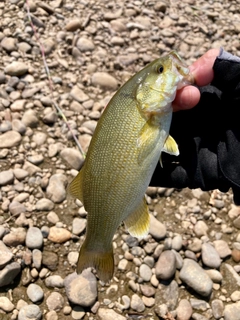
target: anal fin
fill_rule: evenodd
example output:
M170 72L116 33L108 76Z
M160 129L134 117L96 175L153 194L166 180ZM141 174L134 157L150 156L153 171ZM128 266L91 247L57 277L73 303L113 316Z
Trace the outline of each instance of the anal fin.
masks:
M149 230L150 222L150 218L148 209L145 197L144 197L137 209L129 215L127 219L124 220L125 225L127 228L130 234L135 237L141 238L147 235Z
M69 194L73 196L73 197L79 199L83 204L83 168L82 168L75 178L72 181L68 186L67 192L68 190Z

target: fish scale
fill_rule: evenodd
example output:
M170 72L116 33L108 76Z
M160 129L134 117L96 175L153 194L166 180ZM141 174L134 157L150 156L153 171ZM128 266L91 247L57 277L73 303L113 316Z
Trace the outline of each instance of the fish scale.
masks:
M133 236L144 237L148 232L150 219L144 195L158 161L163 151L171 154L178 155L178 148L173 138L169 136L169 131L172 115L171 103L175 97L177 89L189 83L189 72L175 51L168 55L152 62L136 74L121 87L110 101L99 120L89 147L83 168L70 184L69 189L70 193L82 201L86 211L88 212L86 237L80 251L77 269L79 273L88 267L94 267L97 271L99 278L104 281L110 280L113 276L114 266L112 243L113 235L123 220L128 230Z

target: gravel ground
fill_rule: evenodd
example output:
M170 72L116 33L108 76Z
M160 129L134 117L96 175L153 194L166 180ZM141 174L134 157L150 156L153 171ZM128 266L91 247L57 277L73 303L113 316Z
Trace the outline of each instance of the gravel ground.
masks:
M66 185L76 174L83 163L83 159L66 124L54 107L56 103L62 110L85 152L102 110L113 94L132 74L161 54L176 49L188 65L209 49L222 46L226 50L240 57L240 0L203 1L185 0L159 1L155 0L129 1L60 0L46 1L28 0L28 6L35 30L45 50L46 59L52 78L52 91L44 66L38 41L29 22L26 3L21 0L0 1L0 173L0 319L48 319L92 319L113 320L135 319L196 320L215 319L240 320L240 208L233 205L231 192L223 194L216 190L210 193L199 190L179 190L149 187L147 199L151 213L151 226L149 236L140 241L131 237L121 226L114 238L115 266L115 278L107 285L102 284L88 268L79 277L75 272L79 248L83 241L86 225L86 213L81 203L68 197L66 193Z

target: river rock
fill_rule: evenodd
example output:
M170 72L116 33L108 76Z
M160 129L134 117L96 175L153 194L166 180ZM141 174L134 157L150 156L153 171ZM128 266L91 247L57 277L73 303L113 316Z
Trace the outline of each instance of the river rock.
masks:
M21 267L19 263L18 262L14 262L9 264L6 267L0 271L0 287L6 286L12 283L12 282L19 273L21 271Z
M171 278L175 273L176 269L176 260L175 255L171 250L167 250L162 252L156 264L155 269L156 276L158 279L167 280Z
M42 313L38 305L34 304L30 304L30 305L23 306L19 311L18 318L18 320L29 320L27 319L41 320L42 318Z
M203 243L202 248L202 260L205 265L210 268L219 268L221 264L221 260L218 253L214 247L211 244L207 243Z
M163 224L152 215L150 213L150 227L149 232L152 236L154 238L157 240L161 240L161 239L165 238L166 234L166 228L164 224Z
M1 269L10 262L13 256L12 252L8 249L8 247L2 242L4 241L0 241L0 269Z
M26 237L26 246L30 249L40 249L42 247L43 243L43 236L40 229L36 227L30 227L27 232Z
M52 292L46 300L46 304L47 304L49 310L52 310L59 311L63 308L64 304L64 299L62 295L58 292Z
M118 87L118 81L111 75L105 72L98 72L94 73L91 80L92 80L92 84L95 86L98 86L104 89L109 90L116 90Z
M1 135L0 136L0 148L11 148L15 146L18 146L21 141L22 137L21 137L20 133L19 133L15 131L10 131L6 132Z
M204 297L206 297L210 295L212 291L212 285L213 285L212 281L205 271L200 267L198 263L193 260L189 259L184 259L183 266L181 270L179 275L180 279L199 294Z
M26 63L18 61L14 61L5 68L5 73L12 76L21 76L27 73L29 68L28 67Z
M97 298L97 282L96 277L88 270L90 269L87 269L83 271L81 275L77 275L76 273L71 274L65 278L64 283L68 299L73 303L79 305L83 307L89 307L93 305Z
M44 293L41 287L38 285L34 283L32 283L28 286L27 290L27 294L30 300L35 303L36 302L38 302L42 300L44 296Z
M61 151L60 156L69 164L71 168L78 170L81 168L84 162L84 159L80 152L78 150L71 148L66 148Z
M53 174L49 180L49 183L47 187L47 196L55 203L59 203L63 201L66 197L66 190L67 180L65 175L61 174Z
M1 309L6 312L10 312L13 311L14 307L13 303L6 297L2 296L0 298L0 309Z
M0 186L9 185L7 184L12 184L12 183L14 179L13 171L11 170L5 170L0 172Z

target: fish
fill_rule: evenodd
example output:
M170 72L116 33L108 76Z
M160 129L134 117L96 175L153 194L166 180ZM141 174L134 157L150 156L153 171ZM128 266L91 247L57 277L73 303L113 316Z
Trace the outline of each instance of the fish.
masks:
M192 77L187 66L185 65L176 51L156 59L134 75L116 92L104 110L98 122L89 147L83 166L68 188L71 195L82 202L88 214L87 219L86 237L81 247L77 264L77 270L79 274L85 269L91 267L95 269L100 280L107 283L114 275L114 261L112 241L115 233L123 221L129 233L134 237L142 238L148 234L150 222L150 218L145 196L146 191L158 161L162 164L161 157L162 151L177 156L179 152L178 147L174 139L169 135L169 131L172 117L172 103L176 95L177 90L193 82Z

